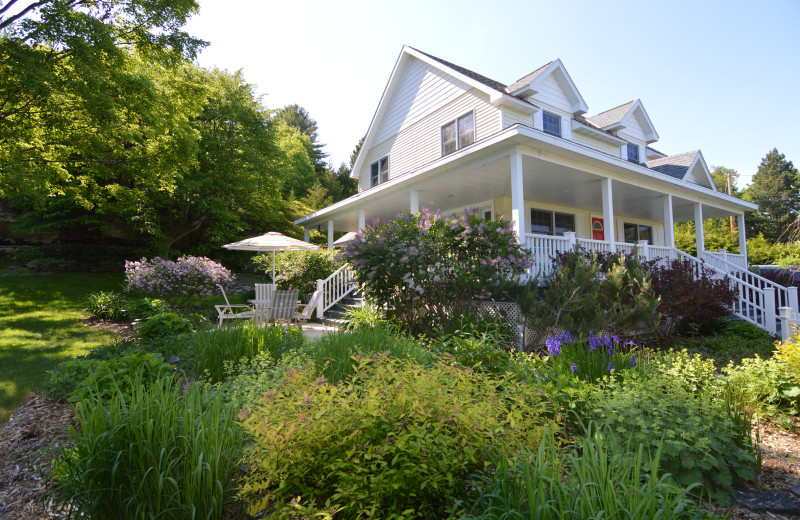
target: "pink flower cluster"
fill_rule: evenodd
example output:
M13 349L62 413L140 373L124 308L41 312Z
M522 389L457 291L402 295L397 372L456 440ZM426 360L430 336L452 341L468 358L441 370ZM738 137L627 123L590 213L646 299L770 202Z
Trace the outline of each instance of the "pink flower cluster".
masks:
M221 265L205 257L197 257L185 256L173 261L156 257L150 260L143 258L139 261L125 261L126 289L159 296L169 300L184 297L207 297L217 292L216 284L227 286L232 280L232 275L230 271Z

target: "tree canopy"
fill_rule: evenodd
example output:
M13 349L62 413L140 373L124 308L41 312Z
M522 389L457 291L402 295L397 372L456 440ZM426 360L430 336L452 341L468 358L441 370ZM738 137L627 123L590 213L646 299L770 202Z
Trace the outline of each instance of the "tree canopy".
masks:
M759 205L759 211L747 213L746 220L748 235L753 236L762 233L767 240L774 242L779 241L784 242L790 239L788 229L797 220L800 209L800 177L796 167L774 148L762 160L750 186L744 192L745 198Z

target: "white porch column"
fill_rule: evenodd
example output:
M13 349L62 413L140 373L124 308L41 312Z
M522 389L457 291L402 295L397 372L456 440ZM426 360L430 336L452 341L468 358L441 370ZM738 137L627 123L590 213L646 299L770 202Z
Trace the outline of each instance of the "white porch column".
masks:
M672 198L672 194L666 194L663 199L663 213L665 237L665 246L674 249L675 245L674 240L674 222Z
M333 248L334 236L334 224L333 220L329 220L327 221L328 233L328 249L332 249Z
M310 238L310 231L308 227L304 228L304 241L309 242Z
M740 254L744 255L745 260L748 266L747 255L746 233L745 226L745 217L744 213L737 215L738 236L739 248Z
M705 251L704 237L702 205L698 203L694 203L694 217L696 240L697 253L696 256L702 259L702 255Z
M364 210L363 208L358 210L358 229L359 231L365 227L366 221L365 223L366 219L365 208Z
M525 220L523 182L523 169L522 156L517 149L510 157L511 192L512 218L514 230L520 243L524 243L524 235L527 231Z
M410 190L410 213L413 215L419 212L419 192L416 190Z
M605 241L609 242L609 252L616 252L615 225L614 220L612 182L611 178L604 178L601 183L601 188L603 215L604 235Z

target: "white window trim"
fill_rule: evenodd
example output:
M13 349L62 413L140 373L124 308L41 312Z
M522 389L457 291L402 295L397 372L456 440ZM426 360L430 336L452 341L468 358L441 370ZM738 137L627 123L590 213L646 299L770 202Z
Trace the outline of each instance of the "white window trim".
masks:
M384 183L389 181L389 166L388 155L370 163L369 169L370 173L369 180L370 178L370 189ZM380 163L384 160L386 160L386 179L381 181L381 176ZM372 171L372 167L377 164L378 166L378 173L376 182L373 183Z
M458 121L468 115L472 114L473 128L473 141L470 145L477 142L477 118L474 110L471 110L447 122L440 126L440 140L441 156L444 157L467 147L461 144L461 133L459 132ZM456 149L448 154L445 154L444 127L454 123L455 131Z
M564 132L563 127L562 117L558 114L547 110L542 110L542 131L549 135L553 135L559 137L563 137ZM545 129L545 115L553 116L558 120L559 128L559 133L554 133L549 131Z
M574 231L576 234L580 231L579 220L579 213L575 213L571 211L555 208L549 208L538 206L526 205L526 223L528 228L527 233L541 234L532 231L532 225L533 225L531 212L535 210L536 211L549 212L551 215L551 228L553 231L553 235L547 235L550 236L564 236L562 235L555 234L555 213L573 216L573 223Z

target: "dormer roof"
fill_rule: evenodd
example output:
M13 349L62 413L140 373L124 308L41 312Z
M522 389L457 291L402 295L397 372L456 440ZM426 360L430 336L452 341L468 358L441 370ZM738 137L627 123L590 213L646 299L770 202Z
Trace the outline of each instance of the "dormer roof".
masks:
M687 152L657 159L646 162L646 166L651 169L668 176L678 179L696 183L697 184L716 191L716 187L711 176L710 172L701 152L698 149L693 151Z
M536 94L540 91L541 85L547 77L552 77L556 82L570 103L570 110L573 115L582 115L588 111L588 106L572 80L560 59L556 59L535 70L506 88L506 92L517 97L526 97L531 96L535 98Z
M636 122L642 129L644 133L645 142L652 143L659 139L658 135L649 117L642 104L641 100L637 99L592 116L585 118L588 122L604 130L615 132L632 125L632 121L635 117Z

